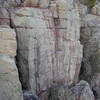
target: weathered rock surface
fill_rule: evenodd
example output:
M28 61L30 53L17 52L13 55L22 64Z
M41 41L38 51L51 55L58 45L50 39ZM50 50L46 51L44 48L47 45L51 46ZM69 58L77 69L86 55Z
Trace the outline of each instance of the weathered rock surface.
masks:
M16 7L20 5L23 0L0 0L0 7L3 8L1 7L5 8Z
M99 6L100 4L98 3L97 5L92 8L91 13L92 14L82 13L84 14L84 18L82 18L81 36L81 41L84 46L84 55L83 59L82 68L81 75L84 75L80 78L87 80L91 83L91 87L93 88L94 93L97 99L98 98L99 98L98 100L100 99L100 94L99 95L100 90L99 85L100 85L99 81L100 81L99 75L100 77L100 21L99 10L100 6ZM85 11L85 12L87 11L83 8Z
M80 20L79 15L78 8L77 4L73 1L74 2L68 1L63 1L58 0L57 2L52 2L52 3L49 8L45 9L37 8L31 8L27 7L21 8L15 12L12 16L13 23L17 33L18 49L17 59L19 71L20 73L20 79L22 83L24 89L28 89L32 91L35 93L46 89L51 86L51 84L55 82L62 83L69 85L70 85L77 82L78 80L79 73L81 64L82 54L82 46L79 41L80 35Z
M95 100L94 96L89 84L85 81L81 80L83 81L81 81L77 84L76 85L75 87L71 89L75 95L76 99L77 100Z
M39 100L39 99L36 95L35 97L31 91L23 91L24 100Z
M19 82L18 74L16 69L15 66L6 61L2 60L1 59L0 57L0 100L23 100L22 92L20 83Z
M87 82L82 80L83 81L81 81L73 87L69 88L68 86L65 86L61 84L58 84L54 85L50 88L44 93L42 95L46 98L41 100L95 100L94 97L93 93L88 83Z
M21 88L21 84L20 84L18 76L18 72L15 64L14 57L16 54L16 46L17 48L16 38L15 38L16 36L14 30L9 27L4 25L5 26L0 26L0 100L23 100L22 92Z
M5 54L7 54L11 56L15 56L16 54L17 45L16 42L16 34L14 30L9 27L5 26L1 26L0 29L0 53Z
M91 81L91 87L93 88L94 94L97 100L100 100L100 73L96 73L98 74L94 75Z

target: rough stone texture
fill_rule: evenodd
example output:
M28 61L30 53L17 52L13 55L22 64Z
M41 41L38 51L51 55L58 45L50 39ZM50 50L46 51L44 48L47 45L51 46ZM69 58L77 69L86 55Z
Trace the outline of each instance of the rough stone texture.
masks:
M75 94L76 100L95 100L94 97L92 90L90 88L89 84L85 81L81 80L83 81L81 81L77 84L76 85L76 86L72 88L73 93Z
M21 1L24 1L22 0L0 0L0 7L2 7L6 8L19 6L21 3Z
M100 100L100 73L98 73L94 76L93 77L91 81L91 87L93 88L94 94L97 100Z
M89 14L84 18L86 19L85 22L85 26L81 28L83 29L80 31L82 31L81 38L83 45L84 43L84 49L85 47L84 52L84 62L82 62L86 65L84 65L86 69L87 67L85 75L90 74L90 75L93 74L98 73L100 72L99 59L100 55L99 57L100 45L99 47L100 42L99 40L100 36L99 31L100 33L100 27L99 29L100 25L100 18L98 16L94 15L89 15Z
M77 4L73 1L67 0L69 1L61 0L55 1L57 2L52 1L50 7L46 9L36 8L31 8L27 7L21 8L14 13L16 14L12 14L12 17L13 23L17 33L18 49L17 61L20 74L20 79L22 83L24 89L29 89L34 92L32 93L37 93L50 87L52 83L56 82L65 84L70 85L77 82L78 80L79 73L81 64L82 54L82 46L79 41L80 35L80 20L79 15L78 8Z
M80 71L81 78L89 81L97 100L100 100L100 41L100 10L99 4L97 1L97 5L91 4L92 1L95 2L95 0L81 0L80 6L78 0L0 0L0 26L0 42L0 64L7 67L0 67L0 72L7 72L6 77L4 81L8 80L7 83L1 84L0 89L0 94L3 100L7 99L10 100L21 100L22 98L21 87L18 78L18 73L15 65L14 56L16 56L16 37L18 44L17 57L16 59L20 77L20 80L24 89L28 91L32 91L32 95L37 94L41 97L42 100L47 100L48 96L48 92L42 92L48 90L48 88L52 88L52 84L56 83L65 86L69 86L74 84L78 81L79 77L79 73ZM80 100L90 100L94 99L93 94L87 82L82 81L74 87L78 94L74 94L71 96L71 100L79 99ZM72 93L70 89L66 90L64 87L60 87L57 92L57 98L55 96L55 90L51 93L52 95L50 99L70 99L66 97L66 95ZM81 41L84 46L84 55L82 64L81 73L80 70L81 63L82 57L82 46L80 43L80 28L81 30ZM9 27L14 28L17 34L17 38L14 31L14 30ZM19 89L16 95L15 94L15 90ZM91 5L87 5L87 1L89 1ZM82 84L87 85L82 88ZM26 99L32 99L31 96ZM7 92L6 93L5 97L3 92ZM10 85L7 84L12 84L12 88ZM90 10L90 6L93 7ZM8 90L14 92L8 92ZM78 14L80 10L80 15ZM7 87L5 91L5 87ZM81 24L80 22L81 19ZM10 25L8 26L5 25Z
M20 84L18 76L18 72L15 64L14 57L16 54L16 49L17 45L15 37L16 37L14 30L12 29L8 26L2 26L4 25L0 26L0 100L23 100L22 92L21 88L21 84Z
M84 27L85 25L85 18L88 13L88 9L87 6L86 6L82 4L80 4L80 11L79 9L80 13L81 25L81 27Z
M56 86L51 86L53 87L49 89L49 94L50 92L48 99L49 100L77 100L74 93L71 91L72 90L67 87L65 87L61 85L62 86L58 85ZM90 100L88 99L83 99L86 100ZM79 100L80 100L80 99L79 98ZM91 100L92 100L92 99L91 98Z
M0 100L23 100L22 92L20 82L19 84L18 74L16 69L15 66L6 61L2 60L1 61L1 56L0 59Z
M7 54L11 56L15 56L16 54L17 45L16 42L16 35L14 30L9 27L5 26L1 26L0 29L0 53L5 54Z
M100 13L99 8L99 2L97 5L92 8L91 13L91 14L84 13L82 14L81 15L85 14L84 15L84 19L82 16L82 20L81 35L81 41L84 46L84 50L83 48L84 54L82 66L82 70L81 73L82 77L80 78L87 80L91 83L91 87L93 88L94 93L96 97L97 98L99 98L96 100L99 100L100 99L99 95L100 97L100 91L99 84L100 86L99 79L100 81L99 75L100 77L100 20L99 11ZM85 12L87 11L83 8L85 11ZM95 87L94 85L95 83Z
M0 25L4 24L2 25L6 24L10 24L10 21L9 14L6 8L0 8Z
M50 0L25 0L23 4L23 6L31 7L35 7L48 8L49 4L50 4Z
M65 86L62 84L56 84L54 85L50 88L44 93L42 94L44 98L42 99L41 97L41 100L95 100L94 97L93 93L88 83L87 82L82 80L83 81L81 81L77 84L74 86L70 86L72 87Z

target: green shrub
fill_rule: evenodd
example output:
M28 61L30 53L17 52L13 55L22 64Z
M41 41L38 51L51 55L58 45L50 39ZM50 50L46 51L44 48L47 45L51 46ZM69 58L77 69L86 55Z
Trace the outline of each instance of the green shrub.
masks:
M86 3L89 8L93 8L96 4L96 0L86 0Z

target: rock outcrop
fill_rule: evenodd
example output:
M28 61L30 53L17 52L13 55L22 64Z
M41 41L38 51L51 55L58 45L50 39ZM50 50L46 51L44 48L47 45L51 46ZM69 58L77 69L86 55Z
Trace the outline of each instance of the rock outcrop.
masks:
M82 55L82 46L79 41L80 37L80 20L78 8L77 4L73 1L74 2L63 0L56 0L58 1L54 1L50 2L50 4L48 8L45 8L45 6L42 6L46 9L41 9L40 7L36 8L32 8L26 7L18 9L12 16L13 25L14 25L17 35L18 46L17 59L18 68L20 73L20 79L22 83L24 89L28 89L32 91L34 92L32 93L37 93L47 89L48 88L52 86L50 85L56 82L61 83L68 85L69 85L73 84L77 82L80 70ZM34 6L35 2L33 1L30 6ZM48 1L45 3L48 3L49 5ZM27 3L26 1L26 5L27 7ZM41 0L41 4L42 2L42 0Z
M38 95L41 100L89 100L100 99L100 38L100 5L99 0L40 0L0 0L0 100L23 100L22 91L23 90L24 99L27 100L34 99L38 99L36 95ZM79 81L81 80L85 80L87 81ZM76 82L81 82L77 84L78 83ZM21 87L22 84L22 89ZM95 99L94 97L95 94Z
M76 86L71 89L75 95L76 99L74 100L95 100L94 96L89 84L85 81L81 80L83 81L81 81L77 84L76 85Z
M94 94L97 100L100 100L100 73L99 73L95 75L94 75L90 83L92 88L94 92Z
M56 84L52 86L52 87L47 90L47 94L45 93L44 92L43 97L45 97L45 99L43 98L42 100L95 100L94 97L94 96L89 84L85 81L81 80L83 81L81 81L77 84L74 86L69 87L61 84Z
M0 26L0 54L4 54L12 56L12 57L16 56L16 51L17 47L16 40L16 35L15 31L8 26L2 26L4 25Z
M17 45L16 40L16 35L13 29L12 29L8 26L0 26L0 100L23 100L22 89L21 90L21 85L19 81L17 68L15 64L14 57L16 54L16 49Z
M84 50L83 48L84 54L82 66L82 70L81 73L82 77L81 78L86 80L90 83L92 88L93 88L94 93L97 98L100 96L99 91L100 93L100 77L99 79L100 73L100 20L99 11L100 7L99 4L100 6L99 2L98 4L94 6L91 10L90 14L86 12L88 12L85 8L84 10L85 7L83 7L83 12L84 12L86 13L84 13L83 14L81 10L81 15L84 15L84 17L82 17L82 21L81 34L81 41L84 46ZM94 83L95 85L95 86L93 85Z

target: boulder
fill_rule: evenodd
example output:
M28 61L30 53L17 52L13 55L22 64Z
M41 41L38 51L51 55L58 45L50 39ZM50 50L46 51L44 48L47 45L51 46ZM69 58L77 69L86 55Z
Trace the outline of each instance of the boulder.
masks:
M10 24L10 20L9 13L6 8L0 8L0 25L9 24Z
M49 91L49 95L48 100L76 100L75 94L73 94L73 93L69 88L62 85L55 85L57 86L52 86Z
M76 86L71 89L75 95L76 96L76 100L95 100L94 95L91 89L89 84L85 81L81 80L83 81L81 81L77 84L76 85Z
M100 27L99 29L100 25L100 18L98 16L89 14L87 15L86 15L85 19L85 23L83 27L82 25L81 32L81 41L84 46L84 52L83 65L84 69L83 72L86 77L87 75L88 80L91 80L91 77L95 74L100 72L100 66L99 62L100 54L99 55L100 51L99 53L100 49L100 43L99 39L100 37L99 31L100 33ZM84 78L86 79L85 76Z
M21 84L20 84L18 76L18 72L16 68L15 67L17 66L15 66L9 62L6 61L1 59L1 56L0 59L0 100L23 100L23 96L21 88Z
M96 4L98 5L95 5L92 9L92 10L91 14L85 14L85 17L82 19L84 19L84 23L81 28L81 42L84 46L84 55L82 64L82 68L81 75L84 75L80 78L87 80L88 80L88 81L93 89L94 93L96 97L96 98L100 98L99 95L100 95L99 92L100 92L99 89L100 91L98 84L99 84L100 68L100 38L99 40L100 36L100 24L99 9L99 3Z
M58 84L57 82L57 84L53 84L49 89L44 92L41 93L41 97L45 97L46 98L41 99L43 98L40 99L43 100L95 100L94 97L94 95L91 89L89 84L85 81L82 80L74 86L69 87L62 84Z

